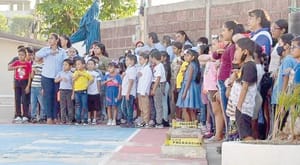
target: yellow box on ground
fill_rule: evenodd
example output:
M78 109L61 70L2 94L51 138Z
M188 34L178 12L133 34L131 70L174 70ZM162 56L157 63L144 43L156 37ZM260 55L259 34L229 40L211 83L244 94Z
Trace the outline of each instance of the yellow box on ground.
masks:
M203 144L201 139L199 138L169 138L169 139L167 138L165 142L166 145L182 146L196 146L194 147L201 146Z
M198 122L197 120L188 122L180 121L176 121L174 118L172 121L172 128L198 128Z

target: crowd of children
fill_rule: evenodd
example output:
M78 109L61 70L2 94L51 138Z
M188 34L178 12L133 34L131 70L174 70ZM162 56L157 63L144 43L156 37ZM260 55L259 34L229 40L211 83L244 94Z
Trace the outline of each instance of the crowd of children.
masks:
M56 34L49 34L49 47L43 48L36 53L34 58L26 58L26 54L31 52L23 48L18 49L18 60L9 63L9 70L15 70L14 83L16 106L16 110L14 122L38 122L73 124L97 124L102 115L107 119L107 125L114 126L119 124L123 127L141 127L148 128L152 127L161 128L169 126L173 119L180 121L191 121L198 120L205 137L212 141L220 141L224 139L236 138L249 140L258 138L263 139L267 137L272 130L272 118L280 93L287 92L288 88L300 83L300 62L300 38L288 32L288 24L286 20L281 19L271 24L268 14L263 9L256 9L248 12L248 32L243 25L231 20L224 22L220 35L213 37L210 46L206 37L200 37L197 41L197 46L192 42L184 31L176 32L174 41L168 36L164 36L161 44L156 33L152 32L148 34L146 43L140 41L136 43L135 51L126 51L126 55L115 61L109 59L104 44L95 41L87 55L83 57L79 56L75 48L72 48L67 36L60 37ZM31 96L30 103L28 97L29 92ZM292 84L287 83L292 79Z

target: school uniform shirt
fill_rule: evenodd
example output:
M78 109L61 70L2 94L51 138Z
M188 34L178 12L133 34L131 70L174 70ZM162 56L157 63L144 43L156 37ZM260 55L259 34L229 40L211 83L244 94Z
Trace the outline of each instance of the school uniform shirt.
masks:
M59 89L64 89L71 90L73 89L72 85L73 87L72 77L73 73L70 71L62 71L58 73L55 79L64 78L62 79L64 80L60 81Z
M22 66L22 67L15 69L15 73L14 76L15 80L28 80L31 72L32 72L32 66L30 62L24 61L20 61L18 60L14 62L10 65L13 67Z
M272 73L277 73L278 71L278 69L280 65L280 57L277 52L277 48L279 44L277 43L273 49L273 51L271 53L271 58L268 71Z
M129 80L133 80L133 84L131 89L130 91L130 95L134 96L135 98L136 96L137 87L136 83L137 75L137 71L135 66L131 66L127 68L125 72L125 76L123 77L122 84L122 93L121 91L122 96L126 96L128 90Z
M89 95L95 95L100 93L100 91L98 89L98 84L100 80L101 82L101 79L100 74L96 71L92 70L94 71L87 71L94 79L93 83L88 87L88 91L87 91Z
M63 61L68 58L68 57L64 49L60 48L57 49L58 52L55 55L51 54L51 50L52 51L50 47L45 47L36 52L36 57L41 58L43 58L44 64L44 66L42 70L42 76L49 78L55 78L55 77L58 73L58 72L62 71L63 65Z
M300 62L299 62L295 65L294 69L293 69L295 74L294 75L294 79L293 79L295 84L298 85L300 84Z
M93 79L92 75L90 74L85 70L82 71L76 70L73 75L73 77L77 77L77 75L80 74L82 75L80 77L79 75L78 78L73 82L74 84L74 91L78 91L87 90L89 81Z
M269 31L269 28L262 28L256 31L257 32L252 32L251 35L251 40L255 41L256 43L262 47L267 56L270 56L271 53L272 39L271 35Z
M143 96L148 95L149 95L150 91L150 88L152 80L152 71L149 64L147 64L142 66L141 65L139 72L142 75L138 78L138 82L137 93Z
M181 65L179 64L183 62L182 61L179 55L178 57L177 57L175 57L172 62L171 65L171 79L174 80L175 80L179 71Z
M160 63L154 67L153 72L153 77L152 82L155 82L158 77L160 77L160 83L166 82L166 76L164 67L162 63Z

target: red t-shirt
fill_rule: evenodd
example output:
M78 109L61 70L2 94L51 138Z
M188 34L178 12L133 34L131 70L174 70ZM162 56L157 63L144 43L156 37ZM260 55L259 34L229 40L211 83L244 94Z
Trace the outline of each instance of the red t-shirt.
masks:
M15 79L18 80L25 80L29 79L30 74L32 70L32 66L30 62L25 61L23 62L18 60L12 63L13 68L14 67L19 66L23 66L16 69L15 70Z

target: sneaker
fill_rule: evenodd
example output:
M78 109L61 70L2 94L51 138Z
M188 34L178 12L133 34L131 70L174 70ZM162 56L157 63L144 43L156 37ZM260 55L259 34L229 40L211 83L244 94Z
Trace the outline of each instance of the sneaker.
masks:
M116 120L112 120L111 125L114 126L116 125Z
M91 124L91 119L89 117L88 122L88 124Z
M155 126L155 122L152 120L150 120L149 123L150 126L154 127Z
M88 122L83 122L83 126L89 125L88 124Z
M76 127L77 126L81 124L79 122L75 122Z
M30 122L33 123L37 123L38 122L36 118L32 118Z
M162 125L165 127L170 127L170 125L168 121L165 121L163 118L162 123Z
M23 117L22 120L23 123L27 123L29 119L27 117Z
M112 120L110 118L107 123L108 126L112 125Z
M206 138L207 139L212 137L213 136L215 135L211 132L206 132L205 134L204 132L203 138Z
M137 117L134 122L134 123L138 124L142 123L142 118L141 117Z
M22 122L22 118L18 116L13 120L15 123L19 123Z
M154 127L148 124L146 124L145 123L144 128L152 128Z
M122 119L120 121L121 124L125 124L126 122L126 120Z
M164 128L163 124L156 124L155 128L160 128L158 129Z
M97 123L96 119L93 119L92 121L92 125L96 125Z

